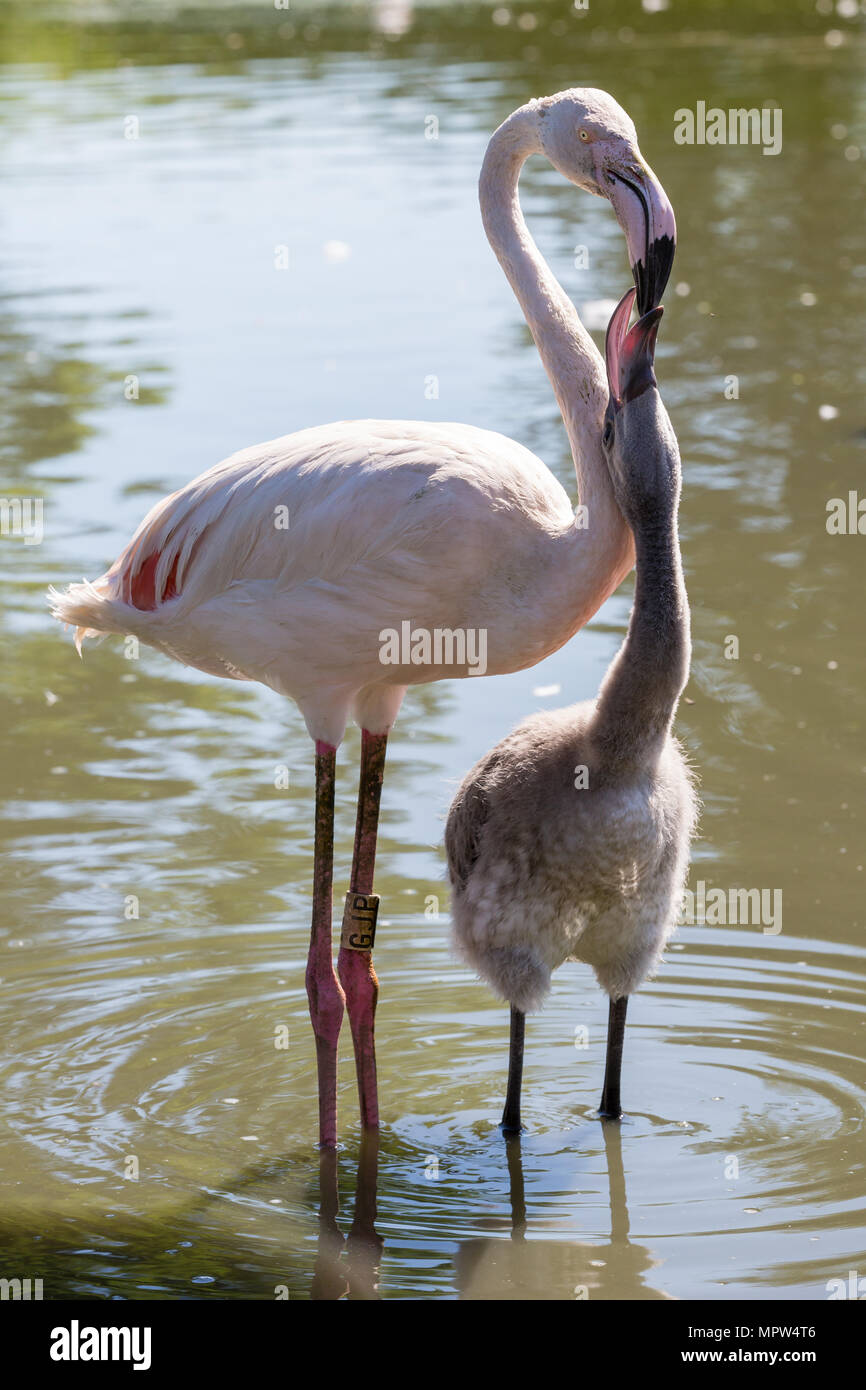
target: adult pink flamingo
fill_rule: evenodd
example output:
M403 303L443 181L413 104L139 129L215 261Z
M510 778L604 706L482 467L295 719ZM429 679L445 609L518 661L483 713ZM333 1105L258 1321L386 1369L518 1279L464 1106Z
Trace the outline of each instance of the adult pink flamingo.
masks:
M306 981L318 1063L320 1144L336 1146L336 1053L345 1006L354 1041L362 1125L378 1126L374 1025L378 983L371 959L378 899L372 894L376 838L387 738L408 685L471 675L480 666L459 660L467 632L485 634L487 673L510 672L533 665L568 641L614 590L635 561L632 537L615 500L600 442L608 391L603 360L527 231L516 192L520 170L530 154L541 153L573 184L610 199L626 236L641 314L658 304L672 265L676 229L670 203L639 152L633 122L609 94L578 88L521 106L492 135L480 174L480 199L485 230L525 315L553 387L572 446L582 513L576 518L566 492L535 455L499 434L464 425L356 420L312 428L237 453L154 506L120 557L102 578L50 593L54 615L77 628L76 638L128 632L191 667L236 679L257 680L296 700L315 745L316 803L312 929ZM331 954L335 754L351 714L363 730L356 837L336 975ZM436 652L417 648L384 660L383 637L389 631L445 635Z

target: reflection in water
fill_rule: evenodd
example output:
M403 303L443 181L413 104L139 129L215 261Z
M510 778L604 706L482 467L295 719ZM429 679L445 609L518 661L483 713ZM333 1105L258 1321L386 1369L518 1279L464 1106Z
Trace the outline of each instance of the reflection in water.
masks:
M375 1229L378 1173L379 1131L366 1131L361 1139L354 1197L354 1215L348 1236L344 1238L337 1221L339 1209L337 1151L327 1149L321 1152L319 1169L320 1193L319 1234L311 1294L312 1300L335 1300L347 1295L350 1301L368 1301L378 1298L379 1266L384 1243Z
M339 1207L338 1178L338 1158L336 1149L326 1148L321 1152L319 1169L320 1187L319 1233L311 1293L311 1299L324 1301L340 1299L349 1289L346 1270L341 1260L345 1245L345 1238L337 1222ZM358 1183L359 1194L362 1186L362 1180L359 1166Z
M658 1264L645 1247L629 1240L629 1220L622 1152L622 1130L619 1122L602 1122L607 1170L610 1230L608 1243L579 1244L572 1241L535 1239L532 1234L532 1212L527 1213L520 1135L506 1139L511 1205L511 1242L496 1238L482 1238L461 1242L456 1260L456 1275L460 1298L467 1300L588 1299L647 1299L666 1297L645 1284L645 1273Z
M510 1240L501 1235L458 1240L454 1260L457 1297L466 1300L665 1298L646 1284L645 1275L658 1264L643 1245L631 1242L620 1123L602 1123L608 1181L609 1241L581 1244L569 1239L538 1239L532 1233L532 1212L527 1213L521 1136L507 1137L504 1147L509 1179ZM322 1151L319 1162L320 1199L318 1241L311 1296L315 1300L366 1300L379 1298L380 1263L388 1248L376 1230L379 1135L372 1131L362 1135L354 1193L354 1215L347 1237L339 1227L338 1156L334 1150Z
M0 435L6 489L13 477L25 478L32 463L64 455L82 447L93 430L86 419L104 397L108 376L105 368L70 348L57 347L22 328L32 304L18 304L9 296L1 298L0 327Z

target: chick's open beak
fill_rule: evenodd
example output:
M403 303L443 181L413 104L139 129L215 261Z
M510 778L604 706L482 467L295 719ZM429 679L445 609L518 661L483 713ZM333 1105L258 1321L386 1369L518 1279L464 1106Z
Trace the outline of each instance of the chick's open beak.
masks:
M608 416L612 416L626 403L634 400L648 389L657 387L654 371L654 356L659 323L664 312L661 306L652 309L629 328L629 318L635 299L635 290L629 289L612 314L606 334L605 355L609 392Z

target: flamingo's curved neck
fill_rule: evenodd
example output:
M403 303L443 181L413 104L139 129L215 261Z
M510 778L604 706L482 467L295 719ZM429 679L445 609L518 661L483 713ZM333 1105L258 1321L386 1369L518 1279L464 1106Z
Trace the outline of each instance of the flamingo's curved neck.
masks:
M518 181L522 167L531 154L543 152L537 103L530 103L513 113L492 135L481 170L479 190L483 223L487 237L519 302L553 387L569 438L577 476L579 501L588 508L589 522L582 545L584 561L588 560L587 549L594 552L597 565L610 568L610 592L634 563L632 538L617 506L600 442L608 393L603 360L571 302L542 257L525 223L518 196Z

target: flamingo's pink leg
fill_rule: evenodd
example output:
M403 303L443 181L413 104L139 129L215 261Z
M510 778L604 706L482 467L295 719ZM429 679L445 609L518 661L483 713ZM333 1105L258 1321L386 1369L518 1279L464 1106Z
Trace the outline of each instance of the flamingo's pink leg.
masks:
M338 975L344 990L354 1043L362 1127L375 1130L379 1124L375 1046L375 1014L378 995L378 982L372 960L372 950L352 949L342 944L338 959ZM373 885L379 810L388 734L372 734L362 729L362 753L356 830L350 891L354 894L372 894Z
M313 911L310 946L306 975L306 983L311 1019L316 1041L319 1097L320 1144L324 1148L336 1148L336 1101L337 1044L343 1016L345 997L334 971L332 955L333 833L336 748L317 740L315 761L316 787Z

